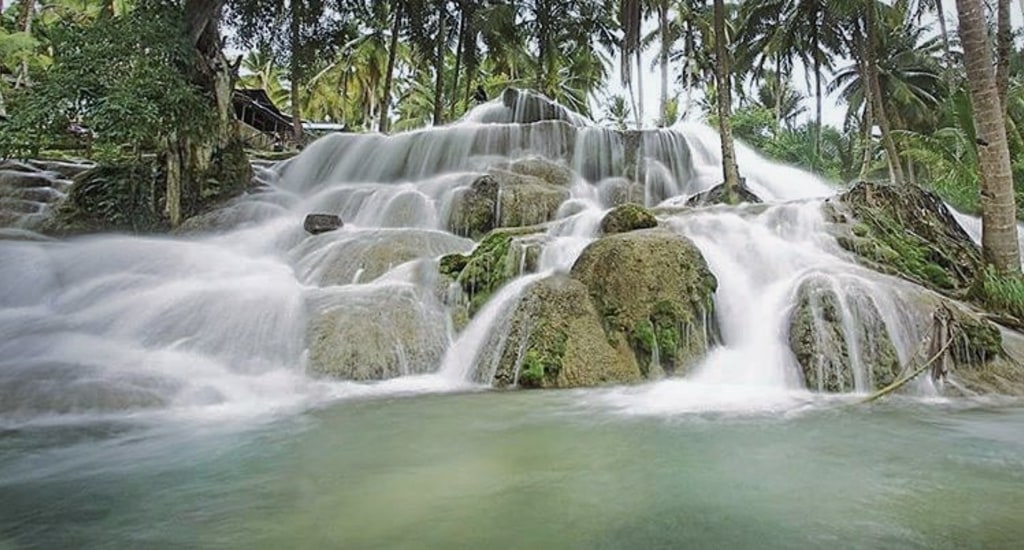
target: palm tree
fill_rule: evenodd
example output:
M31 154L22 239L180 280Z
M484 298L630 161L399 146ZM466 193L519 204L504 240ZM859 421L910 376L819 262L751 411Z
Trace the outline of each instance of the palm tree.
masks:
M740 182L731 128L729 119L731 115L731 82L730 63L725 26L725 8L723 0L714 0L714 21L718 118L721 146L724 182L727 201L731 203L737 201Z
M985 17L981 0L956 0L959 19L958 31L963 49L978 142L978 154L981 180L982 246L985 260L1000 274L1021 274L1020 253L1017 235L1014 195L1010 158L1003 112L994 71Z

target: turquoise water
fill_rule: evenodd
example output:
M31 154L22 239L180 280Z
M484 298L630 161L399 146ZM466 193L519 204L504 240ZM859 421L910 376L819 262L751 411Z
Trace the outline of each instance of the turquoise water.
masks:
M608 390L567 392L491 392L390 397L343 401L298 414L230 424L168 418L161 421L85 421L76 425L39 425L0 432L0 548L132 547L277 548L1020 548L1024 537L1024 403L895 401L862 408L820 402L754 414L635 414L617 404Z

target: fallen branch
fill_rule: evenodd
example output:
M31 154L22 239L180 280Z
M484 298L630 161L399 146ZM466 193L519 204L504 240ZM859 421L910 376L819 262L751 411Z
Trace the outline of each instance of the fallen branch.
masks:
M922 373L932 365L937 360L942 357L953 341L953 338L948 338L945 344L927 361L920 367L907 376L896 381L872 394L860 402L860 404L865 404L873 402L899 389Z

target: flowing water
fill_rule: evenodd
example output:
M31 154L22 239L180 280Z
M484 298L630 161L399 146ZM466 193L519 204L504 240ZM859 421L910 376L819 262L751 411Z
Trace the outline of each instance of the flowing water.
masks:
M260 172L261 187L205 219L210 230L172 237L91 236L58 242L0 241L0 548L61 547L627 547L1012 547L1024 534L1024 409L1019 401L954 401L938 398L929 383L918 384L911 395L868 408L848 406L873 385L857 339L858 327L877 316L905 362L915 353L931 319L912 305L919 288L857 267L825 231L820 205L836 189L810 174L766 161L741 146L738 155L750 188L769 204L682 210L674 207L718 182L717 135L699 125L621 135L553 105L526 100L482 105L457 124L391 136L339 134L320 139L297 158ZM595 235L611 196L638 180L638 200L659 209L662 226L694 240L720 282L714 304L723 342L688 377L620 388L541 392L487 392L509 334L507 325L517 302L534 281L567 270ZM521 276L498 291L461 332L448 322L446 294L435 272L438 257L474 247L449 220L467 186L492 167L538 156L573 169L568 197L537 241L542 247L531 274L522 250ZM828 397L806 390L787 340L789 314L802 288L826 288L837 294L855 378L849 394ZM341 230L310 237L301 227L308 212L338 212L347 223ZM308 374L319 365L348 364L348 381Z

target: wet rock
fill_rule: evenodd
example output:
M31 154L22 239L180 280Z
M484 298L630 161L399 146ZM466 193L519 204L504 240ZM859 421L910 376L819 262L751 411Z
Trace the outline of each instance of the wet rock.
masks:
M440 305L409 283L338 288L314 297L309 306L311 318L307 332L307 342L309 349L309 369L311 373L347 380L382 380L406 375L430 372L437 368L448 344L445 313Z
M876 304L865 289L844 284L842 297L829 279L814 277L804 281L797 290L795 307L790 315L789 330L789 343L802 372L806 387L813 391L836 393L880 389L895 381L901 370L900 359ZM862 387L858 387L858 378Z
M308 214L305 219L303 226L304 230L311 234L316 235L327 232L336 230L342 227L343 223L339 216L332 214Z
M707 191L695 195L686 201L686 206L701 206L719 204L730 204L734 202L728 198L727 190L724 183L718 185ZM735 190L737 203L752 203L754 204L764 202L755 194L741 181Z
M574 179L573 171L562 163L549 160L539 156L530 156L517 159L498 165L496 168L515 174L536 178L548 184L561 187L570 187Z
M478 239L493 229L500 228L531 226L555 219L559 206L569 197L568 188L550 184L534 176L524 175L493 168L488 174L480 177L454 199L448 222L449 229L459 235Z
M665 374L683 374L702 357L719 339L715 319L713 295L718 284L697 247L686 238L661 229L644 229L604 237L590 244L583 252L571 270L571 276L585 284L604 325L609 339L632 350L645 377L652 378Z
M0 414L25 414L36 415L41 413L62 414L90 412L116 412L137 409L146 409L166 406L182 388L180 382L152 375L127 372L108 372L97 366L54 361L39 360L4 365L0 370Z
M441 258L439 267L441 274L458 284L468 301L467 315L471 316L481 309L495 291L515 277L536 271L541 249L541 228L535 227L509 229L497 229L488 234L469 255L453 254Z
M625 178L610 178L599 183L599 194L602 204L613 207L629 203L644 204L645 200L645 190L643 185Z
M840 246L855 254L861 262L874 269L893 274L943 293L956 294L967 290L978 277L982 264L981 253L968 234L963 230L938 196L915 185L894 185L860 182L846 192L828 200L825 207Z
M617 207L612 210L602 219L600 227L602 232L606 235L656 227L657 221L653 213L649 210L637 204L629 203Z
M494 382L498 387L516 385L525 388L565 388L636 382L643 377L632 353L623 346L617 349L611 344L602 327L601 320L584 284L564 275L556 275L537 282L529 288L513 314L506 343L494 377Z
M466 252L472 249L474 242L440 231L408 228L392 229L364 230L337 235L329 234L304 239L290 254L293 259L297 276L306 283L321 286L371 282L397 266L416 259L434 258L447 254Z

